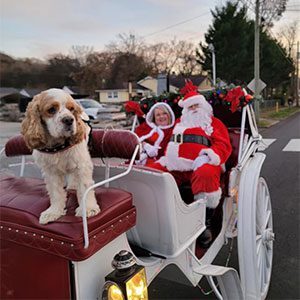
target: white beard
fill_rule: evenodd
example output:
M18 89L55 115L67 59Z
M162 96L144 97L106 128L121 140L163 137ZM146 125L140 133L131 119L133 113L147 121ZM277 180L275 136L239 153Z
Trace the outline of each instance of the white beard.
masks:
M213 129L211 125L212 121L212 110L202 108L198 108L192 111L190 111L186 108L184 108L182 112L181 122L182 126L188 128L199 127L203 129L207 135L211 135L213 131Z

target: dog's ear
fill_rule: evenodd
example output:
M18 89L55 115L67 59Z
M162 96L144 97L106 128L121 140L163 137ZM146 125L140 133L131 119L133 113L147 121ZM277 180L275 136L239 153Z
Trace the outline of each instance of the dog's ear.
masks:
M71 142L75 144L76 144L82 141L86 136L86 126L82 119L81 114L82 116L83 111L82 107L79 104L75 103L75 108L73 113L75 117L77 130L75 135L70 139L72 140Z
M45 128L42 123L40 112L40 104L42 96L43 95L39 94L34 97L32 101L28 105L25 114L25 118L21 125L21 133L23 134L25 141L27 145L30 149L38 149L46 146L47 141Z

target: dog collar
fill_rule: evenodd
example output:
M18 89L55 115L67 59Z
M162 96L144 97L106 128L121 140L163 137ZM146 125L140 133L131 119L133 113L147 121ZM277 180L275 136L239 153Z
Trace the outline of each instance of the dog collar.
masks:
M63 144L59 144L54 146L54 147L49 148L45 147L46 148L36 149L39 151L45 153L49 153L51 154L67 150L68 149L74 145L71 145L69 140L66 140Z

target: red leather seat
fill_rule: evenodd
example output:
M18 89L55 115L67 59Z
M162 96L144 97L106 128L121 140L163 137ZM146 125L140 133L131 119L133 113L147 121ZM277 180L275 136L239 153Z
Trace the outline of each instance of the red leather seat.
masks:
M77 261L84 260L93 254L116 237L136 224L136 210L132 203L132 195L128 192L119 189L109 188L97 188L95 192L98 203L102 211L97 215L88 219L88 223L90 244L87 250L83 248L83 238L82 219L75 216L75 210L78 205L76 195L74 191L68 192L67 209L67 214L56 221L43 226L39 222L40 213L46 209L49 205L49 200L43 180L29 178L3 177L0 180L1 189L6 192L1 194L0 199L0 211L1 239L44 251L70 260Z
M49 201L43 180L28 178L22 178L2 176L0 180L1 193L0 198L0 245L1 261L0 268L1 288L0 299L72 299L76 298L74 271L69 261L83 261L121 234L136 224L136 210L132 203L132 195L124 190L109 188L99 188L95 190L97 201L101 209L100 213L96 216L88 219L89 238L90 243L88 249L84 249L82 219L74 216L77 205L75 191L68 192L67 205L67 214L56 221L45 225L39 224L39 216L49 205ZM126 159L130 159L138 143L138 138L130 132L94 130L91 154L95 157L120 157ZM22 136L17 136L10 139L5 147L6 156L30 155L31 151L26 146Z

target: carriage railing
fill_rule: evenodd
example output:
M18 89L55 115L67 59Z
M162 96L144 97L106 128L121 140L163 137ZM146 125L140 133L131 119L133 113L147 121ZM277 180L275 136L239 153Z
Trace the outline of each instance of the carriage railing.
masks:
M11 168L16 167L20 167L19 176L22 177L24 176L25 169L26 163L26 156L30 155L31 154L28 154L24 155L20 155L21 157L21 162L13 163L8 164L8 167ZM2 161L2 159L6 158L5 151L5 147L3 147L0 152L0 161Z
M238 157L238 163L237 167L240 171L242 169L249 158L250 156L256 152L262 140L261 136L258 132L258 128L256 123L254 111L252 105L247 104L244 108L243 106L240 134L239 152ZM245 133L246 119L248 119L250 130L251 135L250 136L245 143Z
M82 201L82 216L83 222L84 242L84 249L88 248L89 244L88 228L87 224L86 207L86 201L88 193L92 190L103 185L107 185L108 183L118 179L125 176L132 170L133 164L137 156L140 147L138 144L135 148L135 149L129 164L126 170L127 171L125 171L110 178L108 178L93 185L86 189Z

